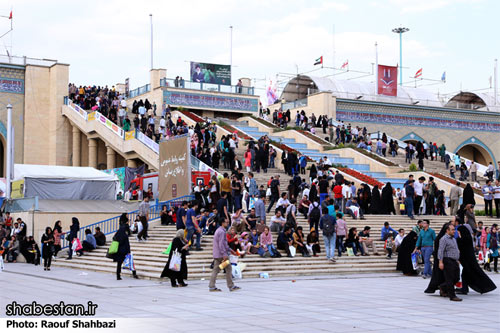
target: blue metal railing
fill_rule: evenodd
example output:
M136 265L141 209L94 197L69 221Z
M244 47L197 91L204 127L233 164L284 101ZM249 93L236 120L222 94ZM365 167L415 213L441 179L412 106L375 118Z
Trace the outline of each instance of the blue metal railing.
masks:
M210 83L205 83L189 81L182 81L168 78L164 78L160 80L160 86L165 87L180 88L196 90L200 90L217 92L228 93L242 94L249 95L254 95L255 90L254 87L248 87L233 85L226 85Z
M308 105L307 97L303 99L301 99L284 103L282 103L282 110L285 111L289 109L299 108L300 107L304 107Z
M82 242L85 238L85 230L90 229L93 235L95 232L95 228L99 227L104 234L107 235L114 233L119 229L119 220L121 215L112 218L97 222L80 228L77 235L77 236ZM150 205L149 217L149 221L153 221L160 218L160 213L162 209L163 205L166 205L168 210L172 207L178 207L184 201L190 201L194 200L194 195L187 195L167 201L159 202ZM68 230L61 238L61 248L68 248L69 243L66 239L66 235L70 233ZM134 210L134 211L127 213L129 220L133 222L136 218L138 214L138 210Z
M150 84L146 84L146 85L139 87L133 90L129 91L129 95L128 98L133 98L140 95L144 94L150 91L151 89L151 88Z

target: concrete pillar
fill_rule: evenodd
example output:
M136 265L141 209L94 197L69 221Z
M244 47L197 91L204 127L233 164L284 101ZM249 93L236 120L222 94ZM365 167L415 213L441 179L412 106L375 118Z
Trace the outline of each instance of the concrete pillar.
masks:
M73 135L72 156L72 165L75 166L81 166L81 134L79 128L73 125L72 130Z
M107 169L112 169L116 167L116 154L112 147L108 146L106 146L107 150L106 152L107 156Z
M132 168L137 168L137 161L136 163L135 159L127 159L127 167Z
M90 167L97 168L98 144L97 139L88 138L89 144L89 159L88 157L89 165Z

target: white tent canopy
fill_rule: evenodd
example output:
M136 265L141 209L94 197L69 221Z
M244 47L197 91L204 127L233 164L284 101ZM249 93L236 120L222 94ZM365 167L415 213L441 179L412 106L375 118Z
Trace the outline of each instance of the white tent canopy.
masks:
M63 179L70 179L102 181L115 181L119 179L116 176L103 172L91 167L80 167L62 166L42 165L20 164L15 164L14 169L14 180L18 180L26 178L40 178Z
M42 165L14 164L14 181L23 180L24 184L23 189L23 193L25 197L39 197L40 199L59 200L114 200L116 191L119 185L119 180L117 176L108 174L91 167L46 166Z

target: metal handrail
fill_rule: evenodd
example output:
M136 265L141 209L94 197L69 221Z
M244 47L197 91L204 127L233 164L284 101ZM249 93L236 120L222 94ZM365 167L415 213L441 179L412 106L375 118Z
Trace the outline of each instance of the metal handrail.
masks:
M212 91L226 93L230 93L250 95L254 95L255 89L254 87L249 87L233 85L227 85L211 83L204 83L185 80L182 81L169 78L161 78L160 81L160 87L167 87L185 89L199 90L208 91Z
M99 227L104 234L107 235L114 233L118 230L120 225L119 220L121 215L111 218L88 225L80 228L77 234L77 238L83 241L85 238L85 230L90 229L92 234L96 233L94 228ZM190 201L194 200L194 195L186 195L178 198L167 201L157 202L150 206L149 217L149 221L153 221L160 218L160 213L162 209L163 205L166 205L168 210L172 207L176 207L180 206L183 201ZM66 231L61 237L61 248L64 249L69 247L69 243L66 239L65 235L69 234L69 231ZM138 210L134 210L134 211L127 213L130 222L135 220L139 212Z

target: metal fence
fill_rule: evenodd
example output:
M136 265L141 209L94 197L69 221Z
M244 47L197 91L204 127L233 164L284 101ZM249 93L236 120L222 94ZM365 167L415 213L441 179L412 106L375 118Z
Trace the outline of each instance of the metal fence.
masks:
M209 83L205 83L189 81L182 81L168 78L164 78L160 80L160 86L165 87L182 88L187 89L209 91L215 92L230 93L250 95L254 95L255 90L254 87L249 87L230 85L225 85Z
M95 228L99 227L101 231L106 235L114 233L118 230L120 225L119 221L120 219L120 215L112 218L97 222L80 228L77 234L77 238L83 241L85 238L85 230L89 228L93 235L95 232ZM190 201L194 200L194 195L188 195L167 201L161 202L157 202L150 206L149 217L149 221L153 221L159 219L161 211L163 206L166 205L168 210L172 207L179 207L183 201ZM61 246L63 249L69 247L69 241L66 240L66 235L69 234L69 230L61 236ZM129 221L134 221L138 215L138 210L137 210L127 213Z
M150 83L130 91L129 94L128 98L133 98L140 95L144 94L150 91L151 89Z
M301 99L284 103L283 102L281 107L283 111L285 111L289 109L299 108L300 107L304 107L308 105L307 98L303 98L305 99Z

